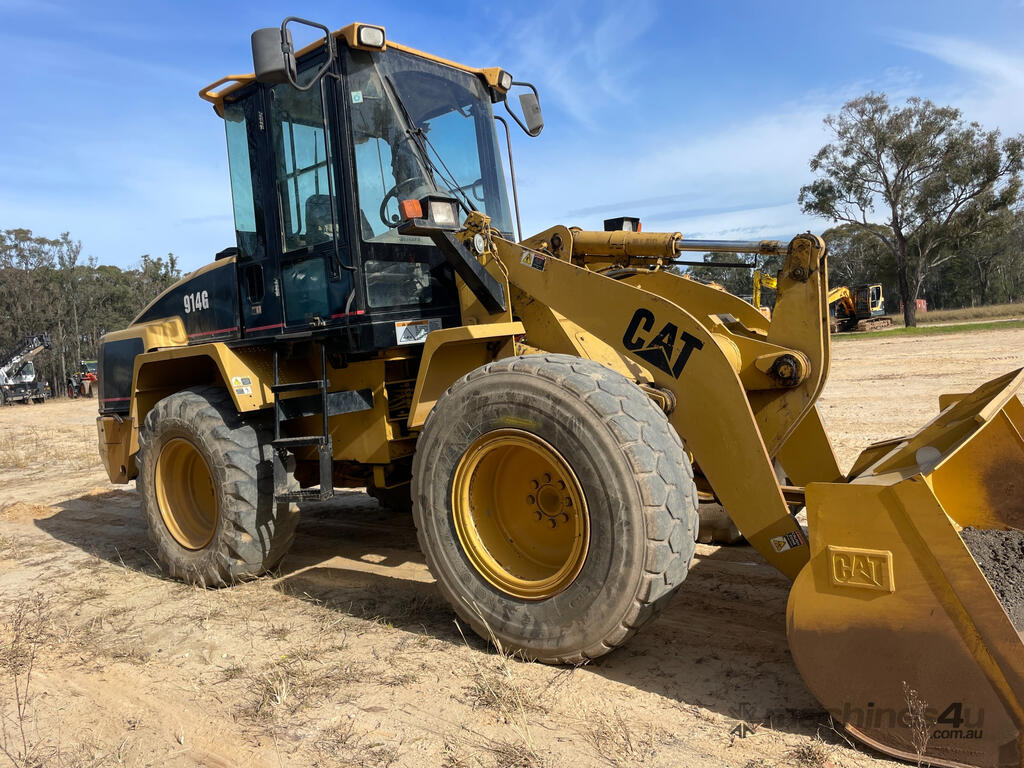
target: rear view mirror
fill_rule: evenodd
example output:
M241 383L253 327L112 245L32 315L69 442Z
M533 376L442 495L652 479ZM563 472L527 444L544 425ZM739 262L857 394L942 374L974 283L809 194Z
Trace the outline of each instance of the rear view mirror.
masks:
M251 39L254 70L258 82L269 84L294 83L296 70L290 31L275 27L257 29L252 34Z
M538 136L543 131L544 123L536 87L526 82L513 82L512 86L519 86L528 88L529 92L521 94L519 98L520 106L523 114L522 118L513 111L508 103L507 94L504 103L507 111L523 131L532 137Z
M251 37L254 71L258 82L269 84L289 83L300 91L308 90L322 78L333 62L335 55L334 39L327 27L321 24L296 17L287 17L279 28L264 28L254 31ZM327 55L323 64L303 86L298 84L295 54L292 35L287 25L293 22L318 29L323 32Z
M544 126L544 122L538 98L536 94L531 92L523 94L519 96L520 103L525 121L527 126L527 133L534 138L540 134Z

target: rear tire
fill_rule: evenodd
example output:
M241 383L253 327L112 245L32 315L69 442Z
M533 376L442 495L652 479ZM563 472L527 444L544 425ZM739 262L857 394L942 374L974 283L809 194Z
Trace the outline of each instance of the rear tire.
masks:
M299 514L295 504L274 503L273 454L268 430L240 418L227 392L219 386L190 387L161 400L149 411L139 435L137 486L152 542L156 545L159 559L174 577L206 586L217 586L256 576L276 566L287 552L293 540Z
M601 656L621 644L661 609L685 578L695 548L697 491L682 443L662 411L634 383L595 362L565 355L531 355L492 362L459 379L437 402L424 425L413 461L413 514L421 547L443 595L477 633L530 658L551 663L578 663Z

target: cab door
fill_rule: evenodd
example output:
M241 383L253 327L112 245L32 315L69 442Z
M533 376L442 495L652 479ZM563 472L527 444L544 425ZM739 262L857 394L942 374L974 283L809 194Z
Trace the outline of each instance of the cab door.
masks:
M285 332L323 326L342 310L352 277L342 264L348 262L341 216L339 212L334 140L331 133L327 90L322 82L307 91L300 91L285 83L269 89L269 137L272 145L273 175L277 212L276 250L280 253L280 287L283 304L283 326Z
M279 333L283 327L283 309L278 274L278 256L267 245L269 239L266 185L268 175L266 125L264 95L258 86L252 86L241 91L237 98L225 102L224 109L232 196L238 254L236 264L241 323L245 336L264 336Z

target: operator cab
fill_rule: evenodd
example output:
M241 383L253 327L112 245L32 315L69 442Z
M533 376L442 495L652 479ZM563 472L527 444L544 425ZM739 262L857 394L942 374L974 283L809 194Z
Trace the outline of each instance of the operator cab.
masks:
M863 319L885 315L885 309L882 291L882 284L862 284L856 288L854 294L854 299L858 318Z
M225 121L237 247L238 335L247 339L309 333L340 326L347 330L338 338L350 351L367 352L423 340L430 330L461 324L454 270L430 238L398 232L400 202L435 193L458 200L455 225L473 208L488 215L494 228L511 239L513 230L492 104L502 99L512 79L499 70L472 70L385 42L375 49L360 45L352 27L333 34L336 56L325 40L300 52L295 59L294 82L267 83L250 76L216 94L204 90ZM500 72L505 89L492 82Z

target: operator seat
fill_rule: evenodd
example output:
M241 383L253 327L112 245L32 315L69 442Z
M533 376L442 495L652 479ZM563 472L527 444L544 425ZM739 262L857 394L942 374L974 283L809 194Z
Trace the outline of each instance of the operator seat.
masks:
M315 194L308 197L305 204L306 245L310 246L331 241L335 234L335 218L332 211L331 195Z

